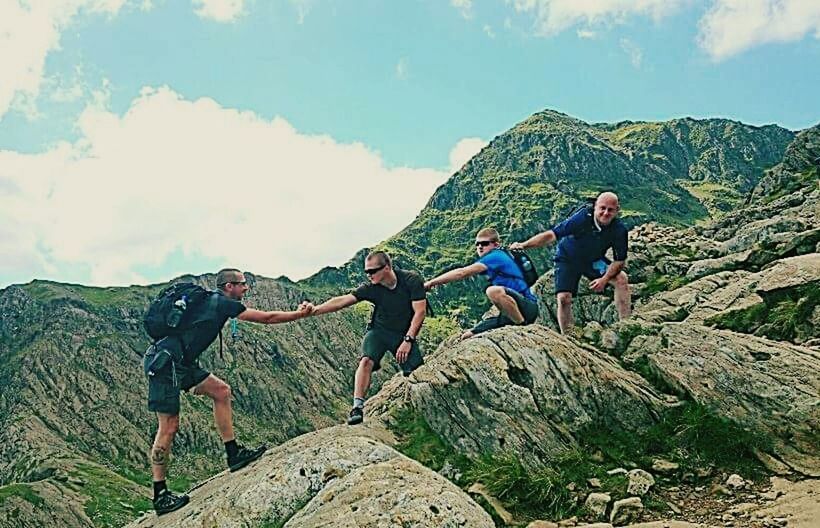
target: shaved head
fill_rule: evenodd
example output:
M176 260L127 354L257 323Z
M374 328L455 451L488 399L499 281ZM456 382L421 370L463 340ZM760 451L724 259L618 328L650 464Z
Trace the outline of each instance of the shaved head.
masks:
M595 220L601 225L605 226L610 224L614 218L618 215L620 207L618 198L616 194L612 192L603 192L597 197L594 208Z
M614 205L619 205L619 201L618 197L615 193L611 192L604 192L598 195L596 200L596 204L600 203L604 201L610 202L614 201Z

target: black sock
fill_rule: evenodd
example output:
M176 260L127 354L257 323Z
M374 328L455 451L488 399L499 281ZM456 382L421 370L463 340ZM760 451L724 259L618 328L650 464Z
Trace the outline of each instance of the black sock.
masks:
M156 500L158 496L159 496L161 492L167 489L166 483L165 479L161 481L154 481L153 483L154 495L154 500Z
M234 456L237 454L238 450L238 446L235 440L236 439L229 441L224 443L227 455L229 458Z

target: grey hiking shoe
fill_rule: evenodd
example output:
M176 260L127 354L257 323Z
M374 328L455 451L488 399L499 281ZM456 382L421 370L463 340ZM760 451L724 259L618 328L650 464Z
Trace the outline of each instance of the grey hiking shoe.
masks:
M237 452L233 457L228 457L228 465L231 472L233 472L243 468L263 455L267 448L265 444L254 449L249 449L239 445Z
M163 515L177 510L188 504L190 499L188 495L176 495L165 488L153 501L153 506L157 515Z

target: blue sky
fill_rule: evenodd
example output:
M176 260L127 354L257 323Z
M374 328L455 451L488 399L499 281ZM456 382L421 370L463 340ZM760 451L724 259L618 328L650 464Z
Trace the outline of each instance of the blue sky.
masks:
M326 265L340 265L359 248L377 243L410 222L438 185L495 136L536 112L549 107L588 121L663 120L684 116L730 118L753 124L775 123L797 131L820 121L820 3L812 0L608 0L576 2L570 0L310 1L193 0L189 1L68 0L37 8L15 0L0 0L0 227L0 287L37 278L105 285L158 282L185 272L200 273L231 264L268 276L304 277Z

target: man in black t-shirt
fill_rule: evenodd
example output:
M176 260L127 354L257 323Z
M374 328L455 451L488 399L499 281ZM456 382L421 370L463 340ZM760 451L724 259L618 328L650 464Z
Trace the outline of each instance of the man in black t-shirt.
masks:
M196 360L217 337L222 327L228 319L236 317L241 320L266 324L282 323L306 317L313 307L307 303L303 303L298 310L289 312L263 311L247 308L240 302L249 288L243 273L236 269L222 269L217 274L217 291L203 306L205 320L197 324L194 330L184 336L184 346L180 337L166 337L150 347L145 356L146 370L149 374L148 409L156 413L158 420L158 428L150 454L154 489L154 507L158 516L176 510L187 504L189 499L187 495L175 495L166 488L166 475L172 442L179 426L180 392L192 389L194 395L206 395L213 400L214 416L217 428L225 446L229 469L235 472L261 456L265 450L265 445L250 450L236 443L232 422L231 389L227 383L200 367ZM157 355L167 350L173 350L172 356L181 357L181 361L171 362L155 371L148 368Z
M393 268L390 257L385 252L377 251L368 255L365 261L365 272L369 278L369 283L364 284L349 294L333 298L313 308L311 316L334 312L362 301L372 302L375 311L361 345L362 354L355 376L353 405L348 420L349 426L363 422L363 408L372 373L380 369L380 362L386 351L393 353L404 375L408 376L424 362L416 340L426 314L426 294L423 280L418 273Z

